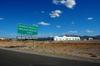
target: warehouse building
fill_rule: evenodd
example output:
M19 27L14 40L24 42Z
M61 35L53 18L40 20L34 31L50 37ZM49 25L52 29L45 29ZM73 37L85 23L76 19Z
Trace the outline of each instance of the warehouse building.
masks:
M54 39L54 41L70 41L71 40L76 41L81 40L80 37L70 36L66 36L58 37L60 36L55 36Z

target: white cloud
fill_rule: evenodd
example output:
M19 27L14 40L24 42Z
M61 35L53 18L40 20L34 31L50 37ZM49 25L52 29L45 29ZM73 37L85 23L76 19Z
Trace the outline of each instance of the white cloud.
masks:
M0 20L4 20L4 18L0 18Z
M53 0L53 3L57 5L61 4L67 7L68 8L72 9L76 4L76 1L74 0Z
M41 11L41 13L45 13L45 11Z
M63 4L67 1L65 0L53 0L53 3L57 5L59 4Z
M75 0L67 0L65 4L65 6L69 8L73 8L76 4Z
M91 17L88 17L88 20L93 20L95 18Z
M49 14L51 18L53 18L60 17L60 16L62 12L61 10L54 10L56 11L51 11L51 13Z
M67 32L69 33L78 33L78 31L74 30L70 31Z
M60 25L56 25L56 28L61 28L61 26Z
M93 33L95 31L88 29L85 31L88 33Z
M40 25L46 26L51 25L49 23L45 22L42 21L42 22L37 23Z

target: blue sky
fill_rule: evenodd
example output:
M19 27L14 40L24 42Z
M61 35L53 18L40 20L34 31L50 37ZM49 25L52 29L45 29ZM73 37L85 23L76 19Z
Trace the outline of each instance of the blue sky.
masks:
M100 0L0 0L0 35L3 36L3 35L6 36L16 35L17 33L16 29L17 25L17 24L21 23L31 25L29 24L39 25L38 36L50 36L66 34L70 34L85 35L99 35L100 33L100 29L99 31L100 25Z

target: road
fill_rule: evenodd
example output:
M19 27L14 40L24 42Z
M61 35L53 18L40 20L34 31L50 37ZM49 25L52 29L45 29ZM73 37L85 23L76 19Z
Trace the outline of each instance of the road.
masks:
M0 66L100 66L100 63L95 63L83 61L76 60L72 60L60 58L51 57L39 55L26 53L17 52L8 50L0 49Z

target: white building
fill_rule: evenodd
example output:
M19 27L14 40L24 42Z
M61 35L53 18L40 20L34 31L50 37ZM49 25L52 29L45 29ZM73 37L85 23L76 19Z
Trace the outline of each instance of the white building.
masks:
M72 37L62 36L64 37L55 36L54 39L54 41L65 41L76 40L74 41L78 40L81 40L80 37Z
M5 40L5 38L0 38L0 40Z
M88 40L93 40L93 38L88 38Z

